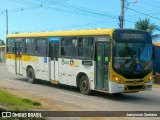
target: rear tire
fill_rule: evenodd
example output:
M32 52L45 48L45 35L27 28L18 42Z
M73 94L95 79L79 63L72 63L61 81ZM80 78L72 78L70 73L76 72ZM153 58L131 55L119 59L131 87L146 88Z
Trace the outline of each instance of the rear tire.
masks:
M85 95L89 95L91 91L90 88L89 80L87 76L85 76L87 75L83 76L80 78L80 82L79 86L80 88L80 92Z
M28 82L33 83L37 82L36 81L34 72L33 68L29 68L27 71L27 74Z

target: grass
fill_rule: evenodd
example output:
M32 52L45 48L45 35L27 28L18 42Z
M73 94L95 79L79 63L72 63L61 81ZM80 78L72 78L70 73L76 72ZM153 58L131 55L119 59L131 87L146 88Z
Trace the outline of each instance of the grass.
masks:
M7 111L12 111L10 110L17 111L15 110L20 111L21 111L29 109L34 108L41 105L39 102L31 101L33 100L27 99L25 97L25 99L17 97L18 96L12 95L12 94L8 92L3 89L0 89L0 106L1 106L5 107Z

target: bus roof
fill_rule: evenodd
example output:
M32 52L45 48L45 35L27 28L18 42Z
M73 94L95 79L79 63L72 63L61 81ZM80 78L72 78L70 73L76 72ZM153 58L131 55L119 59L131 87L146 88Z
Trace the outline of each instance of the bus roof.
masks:
M57 36L82 36L97 35L108 35L112 36L113 32L115 29L90 29L86 30L73 30L63 31L47 32L39 32L25 33L21 33L9 34L8 33L7 38L16 38L31 37L42 37Z

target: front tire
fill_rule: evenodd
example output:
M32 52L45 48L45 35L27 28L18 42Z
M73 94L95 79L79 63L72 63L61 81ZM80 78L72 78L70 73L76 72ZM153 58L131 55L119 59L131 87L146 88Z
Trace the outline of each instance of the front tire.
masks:
M35 76L33 68L29 68L27 71L27 74L28 82L33 83L35 83L36 79L35 81Z
M82 76L80 80L80 84L79 88L80 86L80 91L82 94L89 95L91 91L90 88L89 80L87 76Z

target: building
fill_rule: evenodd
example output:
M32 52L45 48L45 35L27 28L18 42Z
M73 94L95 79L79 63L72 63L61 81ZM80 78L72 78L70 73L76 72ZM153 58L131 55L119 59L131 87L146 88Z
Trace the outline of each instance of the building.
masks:
M6 48L6 46L4 45L0 45L0 62L3 62L4 64L5 60Z

